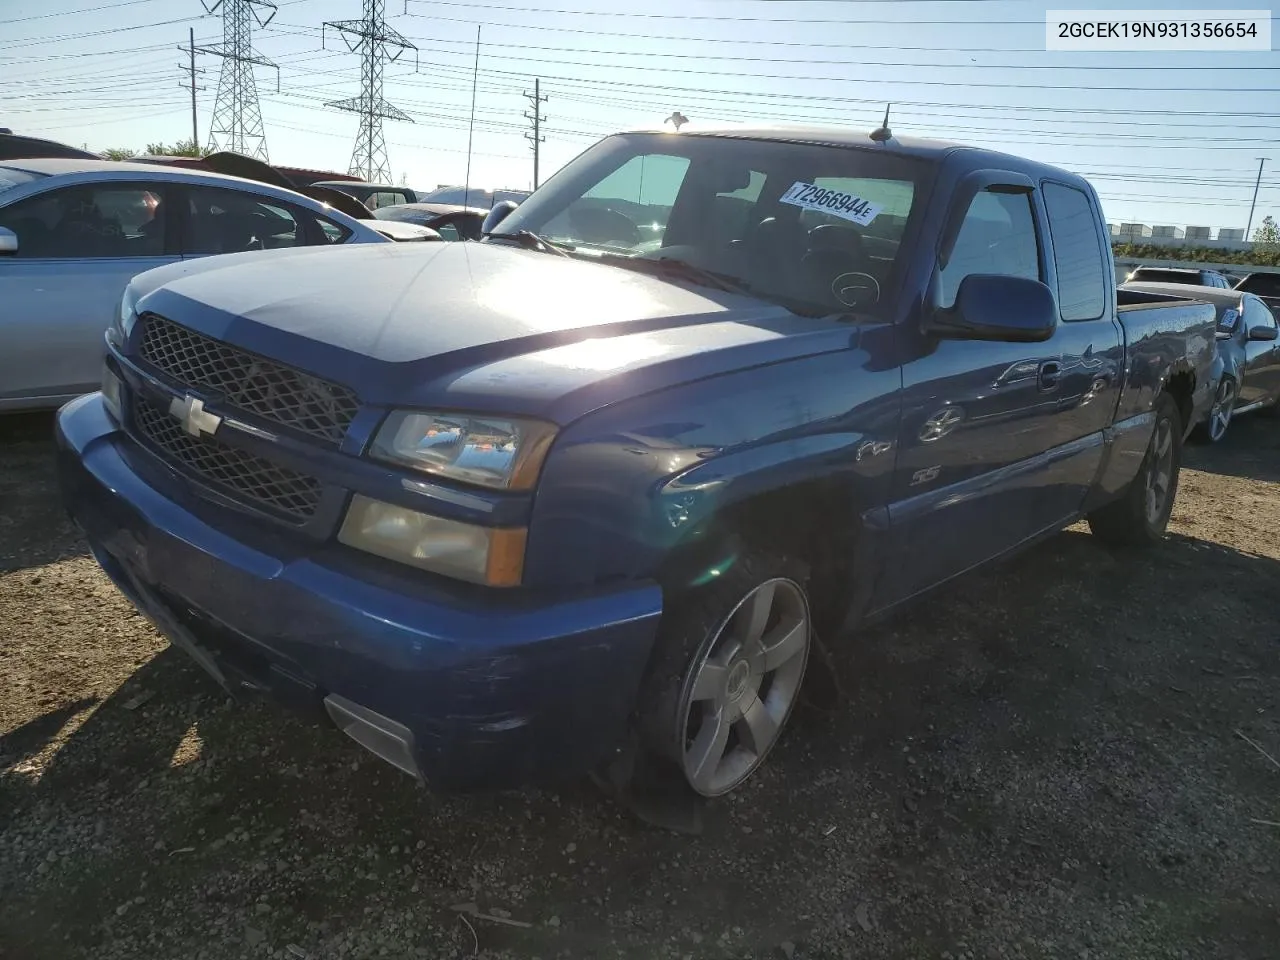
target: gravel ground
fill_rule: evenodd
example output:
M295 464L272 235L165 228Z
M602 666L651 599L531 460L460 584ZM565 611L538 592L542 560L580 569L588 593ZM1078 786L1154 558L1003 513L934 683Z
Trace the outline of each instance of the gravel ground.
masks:
M1241 419L1222 448L1190 450L1169 542L1151 554L1110 553L1076 527L999 570L963 579L910 613L845 643L837 654L849 701L831 713L803 712L763 772L736 798L711 805L703 837L669 835L634 822L585 784L499 795L435 797L331 730L307 726L266 704L234 709L114 591L58 508L46 418L8 420L0 444L0 957L8 958L484 957L1119 958L1280 957L1280 764L1280 685L1280 423Z

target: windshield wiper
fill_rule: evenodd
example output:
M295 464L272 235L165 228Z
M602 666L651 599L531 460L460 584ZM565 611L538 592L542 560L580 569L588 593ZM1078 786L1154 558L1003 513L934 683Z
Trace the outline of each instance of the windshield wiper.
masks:
M686 261L671 257L653 258L637 257L619 254L604 253L599 260L638 271L672 277L727 292L759 296L746 282L736 277L696 266Z
M706 269L676 258L651 258L635 257L617 254L602 254L600 260L639 271L686 281L726 292L744 295L781 306L795 314L808 317L820 317L829 315L833 312L816 304L758 290L747 282L735 276Z
M565 249L561 249L561 245L544 238L530 230L520 230L513 233L491 233L486 236L492 238L511 240L528 249L551 253L561 256L569 256Z

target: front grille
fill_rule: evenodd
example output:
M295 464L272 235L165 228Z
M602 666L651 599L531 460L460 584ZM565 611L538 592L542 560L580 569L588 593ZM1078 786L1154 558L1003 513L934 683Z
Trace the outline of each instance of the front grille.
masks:
M197 438L187 433L177 419L158 408L144 396L135 395L133 421L138 432L157 453L205 483L220 489L232 498L299 523L305 522L315 515L321 496L321 487L316 479L226 444L214 437Z
M360 404L352 390L204 336L152 313L140 317L139 355L144 361L184 385L208 388L219 393L225 403L313 437L339 445Z

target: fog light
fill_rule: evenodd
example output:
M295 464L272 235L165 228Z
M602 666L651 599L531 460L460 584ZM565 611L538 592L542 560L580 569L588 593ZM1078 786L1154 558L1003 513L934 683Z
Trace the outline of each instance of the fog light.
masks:
M102 373L101 386L101 391L104 407L112 418L118 423L122 420L122 382L109 367L104 365Z
M448 576L492 586L514 586L520 583L526 534L523 528L505 529L484 527L455 521L376 500L357 494L353 498L338 539L347 545L396 561Z

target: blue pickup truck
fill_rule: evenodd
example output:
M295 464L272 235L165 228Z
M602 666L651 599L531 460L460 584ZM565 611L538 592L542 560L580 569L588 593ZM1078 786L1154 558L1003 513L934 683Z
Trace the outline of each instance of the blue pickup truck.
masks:
M1149 545L1162 537L1175 500L1182 439L1211 402L1215 309L1194 300L1117 292L1100 203L1086 180L1052 167L988 150L835 129L737 129L691 133L632 132L609 137L580 155L517 209L495 208L484 242L238 254L164 267L133 280L109 334L102 390L66 405L57 424L63 495L103 568L159 629L234 694L265 693L333 723L378 756L440 789L498 787L598 770L621 757L647 758L627 769L674 773L690 796L720 796L741 784L767 757L797 701L811 652L951 578L1024 547L1084 517L1106 544Z

